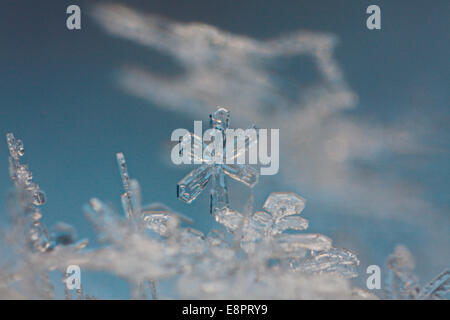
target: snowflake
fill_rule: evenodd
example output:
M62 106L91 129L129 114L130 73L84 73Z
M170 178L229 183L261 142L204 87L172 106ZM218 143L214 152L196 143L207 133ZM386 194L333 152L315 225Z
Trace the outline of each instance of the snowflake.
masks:
M348 277L353 277L357 275L356 268L359 264L359 260L350 250L333 248L331 239L321 234L284 233L288 230L306 230L308 226L308 221L299 216L305 207L305 199L292 192L272 192L265 202L263 207L266 212L259 211L249 215L244 215L235 210L229 209L221 210L216 216L216 221L222 224L231 232L238 234L241 246L246 252L252 254L264 252L265 258L275 258L287 261L291 268L297 271L315 273L336 272Z
M225 131L229 126L229 120L230 114L227 109L219 107L217 111L210 116L210 127L220 131L224 148L222 154L216 154L212 152L210 147L203 142L201 137L199 137L194 134L187 134L182 139L183 144L180 150L180 154L186 153L190 158L202 163L199 167L193 170L181 180L177 184L177 197L186 203L190 203L197 198L209 182L211 183L210 194L210 213L213 214L221 210L229 207L229 199L226 175L252 188L258 181L259 174L255 169L246 164L227 164L224 158L231 149L234 154L229 160L233 160L256 145L256 139L248 139L242 148L238 149L234 153L235 141L231 141L227 143ZM196 148L200 148L204 150L201 157L197 156ZM191 147L191 139L194 140L193 147ZM217 161L217 157L221 158L224 161Z

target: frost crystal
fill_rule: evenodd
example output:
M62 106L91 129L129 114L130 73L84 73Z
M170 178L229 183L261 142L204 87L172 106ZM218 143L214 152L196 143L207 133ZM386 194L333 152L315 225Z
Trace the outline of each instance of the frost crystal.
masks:
M219 212L216 216L216 221L226 226L229 231L239 235L241 247L249 254L256 254L256 251L264 251L266 257L281 259L281 263L289 265L291 270L309 273L338 273L346 277L353 277L357 275L356 268L359 264L357 257L349 250L333 248L331 239L321 234L305 234L283 233L287 230L305 230L308 226L308 221L298 216L305 207L305 199L291 192L274 192L269 195L263 207L268 212L256 212L248 217L234 210L226 209Z
M24 155L24 147L22 141L15 138L11 132L6 135L10 154L9 161L9 171L10 177L14 184L15 192L8 198L8 207L12 224L11 231L5 236L5 242L11 244L8 248L12 252L1 252L6 254L16 260L4 265L0 275L0 286L8 289L5 293L0 288L0 298L33 298L44 299L53 298L53 287L48 278L48 272L57 269L62 272L60 261L63 257L62 252L68 255L76 254L88 244L86 240L76 242L76 234L74 229L69 225L62 223L56 225L49 234L46 227L42 221L42 213L40 208L46 201L45 194L33 180L33 175L26 164L22 164L20 160ZM9 263L15 266L12 268L8 267Z
M219 107L217 111L210 116L210 128L219 130L223 144L223 154L215 154L208 145L204 144L201 137L198 137L193 134L188 134L182 139L183 143L183 147L180 151L181 154L186 153L190 158L202 163L199 167L193 170L181 180L177 183L177 197L187 203L190 203L197 198L199 194L203 191L208 183L211 183L210 196L210 213L214 214L229 207L229 198L226 177L228 176L252 188L258 181L259 174L255 169L248 165L244 164L228 164L225 160L225 156L232 151L233 156L227 159L234 160L251 148L256 146L256 139L248 139L243 146L235 151L235 141L227 142L225 131L229 126L229 120L230 114L227 109ZM197 156L196 148L203 147L204 151L202 157ZM216 161L218 156L223 161ZM194 143L193 148L191 148L192 139Z
M33 182L33 176L27 165L20 162L21 157L25 155L24 146L22 141L15 138L12 133L8 133L6 137L10 153L9 162L9 169L10 177L14 184L16 192L15 192L18 207L16 212L17 216L11 217L24 224L28 230L28 234L27 238L33 249L41 252L45 252L53 249L59 245L69 245L75 242L74 232L71 230L71 236L59 234L63 225L66 231L73 228L65 223L55 227L53 233L49 234L45 225L41 222L42 214L40 206L46 203L46 196L43 190L40 189L39 185ZM85 245L85 242L77 244L81 247Z
M32 178L32 173L28 168L26 164L21 164L20 159L24 154L24 150L23 141L16 139L12 133L7 133L7 141L10 153L9 164L9 171L11 179L14 183L16 190L17 197L19 207L24 219L29 226L29 233L28 238L34 248L40 251L47 251L50 247L50 242L48 233L46 227L40 221L42 214L39 206L45 204L45 194L36 183L33 183Z
M168 207L163 204L157 203L153 203L148 205L142 206L141 201L141 191L138 181L130 178L123 153L117 153L116 156L122 180L123 186L125 192L121 195L122 202L126 217L134 221L137 227L141 227L144 223L147 228L163 236L168 236L173 229L179 224L180 219L189 222L193 222L189 219L174 212Z
M8 133L8 145L10 149L10 174L15 186L15 197L10 197L11 230L6 234L5 241L10 244L7 254L10 260L0 271L0 298L25 298L44 299L55 298L55 284L49 280L49 271L60 270L64 282L69 277L66 271L67 265L77 265L83 270L106 271L126 280L130 286L130 297L138 299L157 298L157 284L169 280L174 284L174 291L161 298L254 299L372 299L376 297L364 290L352 287L347 279L357 275L356 271L359 261L355 254L348 250L333 247L331 239L321 234L297 233L308 228L308 221L300 217L306 200L292 192L275 192L270 194L263 206L264 211L252 212L253 197L251 196L244 214L232 209L228 206L221 209L216 208L214 218L230 232L211 230L207 235L183 224L193 221L161 204L142 205L140 188L137 181L130 178L123 153L116 154L125 192L121 196L125 214L120 215L97 198L92 198L84 208L87 217L97 231L102 246L95 249L86 247L87 241L76 242L76 230L68 224L57 223L48 237L38 206L44 202L43 193L33 181L31 172L18 160L24 155L23 144ZM392 281L387 287L391 298L434 299L448 299L450 271L445 271L424 287L420 287L413 273L414 261L407 248L399 247L387 262ZM93 299L80 288L76 292L76 299ZM71 293L66 285L64 291L66 299L71 299ZM219 120L215 125L225 127L228 121Z
M403 246L397 246L395 249L393 254L388 258L387 265L389 272L387 279L386 287L385 291L387 298L394 299L448 299L450 296L450 271L446 270L439 275L425 286L421 287L417 278L413 272L415 265L413 256L407 248Z

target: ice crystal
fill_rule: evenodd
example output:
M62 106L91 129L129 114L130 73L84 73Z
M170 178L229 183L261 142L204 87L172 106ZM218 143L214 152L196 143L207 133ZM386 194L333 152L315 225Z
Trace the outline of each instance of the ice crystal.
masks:
M210 116L210 127L219 131L221 135L221 140L223 144L223 154L216 154L202 141L202 137L198 137L194 134L187 134L182 138L183 144L180 153L187 153L190 158L196 160L201 163L200 167L193 170L181 180L177 183L177 194L178 198L187 203L192 203L205 188L208 183L211 183L210 194L210 213L213 214L229 207L229 199L226 175L252 188L258 181L259 174L255 169L246 164L229 164L225 159L226 154L232 151L233 155L226 160L233 160L251 148L255 146L256 140L251 138L245 141L242 148L235 150L235 141L227 142L225 131L229 128L230 114L227 109L219 107L217 111ZM205 151L201 157L197 156L195 148L203 147ZM191 138L194 143L193 148L191 148ZM217 162L217 157L222 158Z
M39 251L47 251L50 247L50 239L45 225L41 223L42 214L39 206L43 205L46 201L45 193L40 189L39 185L32 181L32 174L27 165L20 162L20 158L24 155L24 147L23 143L20 139L16 139L12 133L7 133L7 141L10 153L9 164L10 179L14 182L18 203L22 217L29 226L29 233L27 237L34 248Z
M450 270L446 270L439 275L423 287L420 286L419 281L415 274L413 272L415 265L414 259L410 251L405 246L397 246L395 249L393 254L388 258L387 265L389 272L385 291L387 298L394 299L448 299L450 296Z
M264 251L267 258L276 258L295 271L311 273L328 273L335 272L348 277L353 277L357 275L356 268L360 262L350 250L333 248L331 239L320 234L283 233L287 230L305 230L308 226L308 221L299 216L305 206L305 199L292 192L272 192L262 207L268 212L259 211L249 215L242 214L235 210L225 209L216 214L216 221L226 226L229 231L238 234L242 249L250 254Z
M148 205L142 206L141 201L141 191L138 181L130 178L123 153L117 153L116 156L122 180L124 191L121 197L124 211L127 218L133 220L138 228L144 225L149 229L163 236L168 236L173 229L179 224L180 220L191 222L191 220L177 213L173 212L170 208L163 204L159 203L153 203Z
M88 244L86 240L76 242L76 234L73 228L69 224L60 223L53 227L50 234L42 220L42 212L40 208L46 201L45 193L40 188L38 184L33 181L33 176L27 165L20 162L25 153L23 142L15 137L11 132L6 135L10 154L9 161L9 174L16 190L8 197L8 206L12 227L10 232L6 234L5 241L11 250L3 254L10 254L12 259L16 259L14 267L6 265L0 277L0 286L6 286L9 290L4 296L8 298L39 298L44 299L53 298L53 287L48 278L48 272L57 269L63 273L61 265L50 257L58 257L56 261L62 258L59 253L66 255L76 254Z
M11 218L16 221L16 225L21 225L27 229L23 231L28 233L26 236L27 241L31 246L33 250L43 252L50 251L60 245L70 245L74 244L80 248L84 247L87 243L86 239L76 244L76 236L75 230L69 224L61 223L52 228L50 235L45 225L41 220L42 214L40 207L46 203L46 196L44 191L40 189L39 185L33 181L33 176L27 165L20 162L21 157L25 154L23 142L19 139L16 139L12 133L7 133L7 141L10 153L9 162L9 169L10 177L14 184L15 188L16 203L14 205L11 200L10 206L15 206L14 214Z
M42 299L55 298L55 284L49 280L49 271L60 270L63 280L67 279L66 266L76 264L83 270L97 270L112 273L128 281L130 285L130 297L142 299L150 297L157 298L157 283L170 279L175 282L175 290L167 298L250 299L325 299L329 298L348 299L371 299L377 297L364 290L352 287L346 278L354 277L359 261L355 254L348 250L333 247L331 239L321 234L298 233L308 228L308 221L300 216L305 206L305 199L292 192L274 192L269 195L263 206L264 211L253 212L253 196L242 214L228 206L216 211L214 217L226 230L211 230L207 235L183 224L193 221L161 204L142 205L139 183L130 177L124 156L120 153L116 155L118 162L124 190L122 197L124 214L120 215L97 198L92 198L84 209L89 220L98 232L98 238L102 244L99 248L87 248L87 241L76 242L76 230L68 224L60 223L51 228L51 235L41 238L34 236L36 224L46 231L39 208L43 198L41 189L33 181L31 171L18 160L24 155L23 144L8 133L8 145L10 149L10 174L15 187L14 197L8 198L12 226L5 238L13 252L9 253L9 262L0 269L0 297L5 298L35 298ZM387 262L393 282L387 286L391 298L436 299L448 299L450 271L446 271L421 288L413 273L414 263L412 256L406 248L399 247ZM84 294L80 287L75 294L77 299L91 299L95 297ZM65 299L73 298L71 292L65 287ZM35 221L40 224L29 223Z

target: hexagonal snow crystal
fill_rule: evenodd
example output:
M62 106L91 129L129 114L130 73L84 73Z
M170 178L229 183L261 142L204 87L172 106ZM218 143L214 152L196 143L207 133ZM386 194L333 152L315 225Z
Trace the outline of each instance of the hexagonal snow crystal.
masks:
M299 214L304 209L306 200L298 195L292 192L272 192L269 196L264 204L263 208L274 216L279 217L290 215Z

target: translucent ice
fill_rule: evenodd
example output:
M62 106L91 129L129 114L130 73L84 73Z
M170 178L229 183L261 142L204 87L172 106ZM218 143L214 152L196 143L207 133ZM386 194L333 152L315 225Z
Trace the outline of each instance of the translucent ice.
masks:
M417 278L413 271L415 266L414 259L410 251L405 246L397 246L394 251L395 252L388 257L387 266L389 271L385 288L386 297L390 299L449 299L450 295L450 271L446 270L440 274L423 287L421 287Z
M319 234L280 234L275 238L278 246L282 249L283 253L294 254L298 251L305 249L313 251L328 251L331 247L332 241L327 237L323 235Z
M294 270L302 272L323 274L321 273L337 273L349 278L357 276L357 266L359 265L359 261L354 253L346 249L330 248L329 250L312 254L310 257L303 259L298 259L291 261L291 265Z
M277 217L282 217L288 215L292 215L301 213L304 209L306 200L298 195L294 193L290 192L272 192L264 204L263 208Z
M67 265L78 265L83 270L105 271L125 279L130 285L130 297L145 300L149 291L153 299L157 297L157 281L168 279L174 286L169 298L302 299L361 299L374 298L368 292L352 287L344 277L354 277L359 261L353 253L344 249L333 248L331 239L321 234L308 234L296 232L308 228L308 221L297 215L303 210L305 200L294 193L271 193L264 204L265 211L253 211L253 198L251 196L243 213L228 207L226 183L223 178L230 176L220 166L206 166L212 170L210 180L215 196L212 202L217 210L214 218L231 232L212 230L206 235L196 229L184 227L183 223L193 223L189 218L174 212L164 204L141 205L141 190L137 181L130 178L123 154L117 156L124 191L122 198L125 214L117 214L114 209L94 197L84 208L87 216L97 231L100 245L96 248L86 248L87 241L75 242L76 233L73 227L61 223L52 228L49 236L43 222L41 208L45 198L38 185L33 181L31 171L19 161L23 154L23 143L18 144L13 136L9 134L8 139L10 146L10 174L15 187L14 197L9 198L12 228L7 237L8 249L12 249L11 262L0 269L0 298L20 298L47 299L55 297L55 289L49 280L48 271L59 270L64 276ZM398 248L388 261L389 270L396 277L395 298L442 299L448 296L449 284L449 271L444 272L422 288L415 286L413 271L414 261L406 248ZM77 299L90 299L81 289L77 291ZM66 299L71 298L66 287ZM215 125L223 126L225 119Z
M50 247L50 242L47 230L41 221L42 214L38 206L43 205L46 201L45 193L40 189L39 185L33 182L32 178L33 176L27 165L20 162L20 158L24 156L24 146L22 141L15 138L11 132L6 135L10 155L9 162L9 173L15 187L17 200L19 206L21 210L17 213L27 222L28 228L28 234L29 240L34 249L43 252L47 251Z
M423 287L419 294L418 299L436 299L448 300L450 297L450 270L445 270L429 283Z
M226 108L220 108L210 116L210 127L219 130L222 136L222 140L226 148L220 156L222 161L213 161L217 155L212 155L210 148L204 144L201 138L191 134L186 135L182 138L184 146L181 151L182 153L187 152L190 157L201 164L198 168L194 169L177 184L177 197L186 203L190 203L197 198L199 194L203 191L208 183L211 182L210 195L210 214L216 214L229 206L229 199L226 179L226 175L252 188L258 181L259 174L255 169L246 164L226 164L226 160L227 148L236 148L233 142L230 147L226 143L226 134L225 130L229 127L229 121L230 113ZM240 149L236 150L236 154L240 154L249 148L248 144L244 144ZM206 149L201 160L199 158L196 148ZM193 147L191 139L194 140Z
M229 176L235 180L243 183L251 187L255 186L258 182L259 174L257 170L247 165L237 164L223 164L223 171Z
M229 127L230 112L227 109L219 107L217 111L216 111L211 115L210 116L210 127L224 131L225 130Z
M212 174L213 168L209 165L204 164L199 167L193 170L186 176L178 182L177 187L177 197L187 203L190 203L197 198L200 193L204 190L209 181Z

